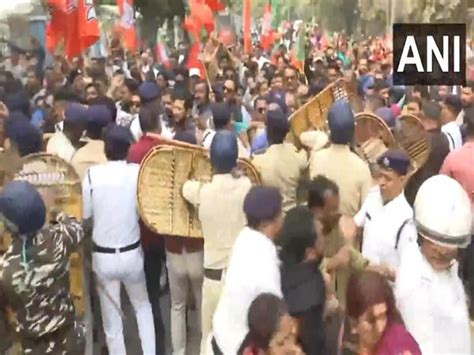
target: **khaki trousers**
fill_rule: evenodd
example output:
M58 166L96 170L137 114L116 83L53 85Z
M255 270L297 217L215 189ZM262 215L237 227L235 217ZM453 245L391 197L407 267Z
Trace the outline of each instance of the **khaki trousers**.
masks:
M202 293L202 314L201 318L202 326L201 351L200 355L207 355L209 349L207 349L209 343L208 338L212 333L212 324L213 316L216 310L222 290L224 283L224 277L219 281L212 280L205 277L204 279Z

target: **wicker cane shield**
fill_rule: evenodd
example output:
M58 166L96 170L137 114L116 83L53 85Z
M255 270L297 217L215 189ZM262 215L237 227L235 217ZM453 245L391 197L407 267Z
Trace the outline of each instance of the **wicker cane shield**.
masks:
M321 130L326 132L328 131L327 120L327 114L332 104L337 101L343 100L348 101L349 99L344 79L340 79L328 86L317 95L302 106L290 116L290 130L286 140L295 144L298 148L302 147L298 137L304 132L312 129Z
M395 139L389 128L381 118L373 114L367 113L360 113L356 115L355 135L354 133L355 143L355 150L360 157L372 167L376 164L377 158L381 156L388 149L395 146Z
M396 127L394 128L393 132L396 142L401 148L405 150L410 157L411 163L411 170L410 174L414 174L418 169L422 168L427 161L431 150L428 134L419 118L410 114L405 114L398 118Z
M39 153L30 155L25 157L22 169L15 175L15 179L27 181L34 185L38 190L45 202L48 215L46 220L51 220L58 212L63 212L82 220L82 195L81 182L73 167L68 163L57 156L44 153ZM83 315L85 310L84 291L83 287L84 283L83 258L80 251L72 254L70 258L70 288L76 308L76 312L79 316Z
M139 212L143 221L153 231L164 235L198 238L202 238L202 231L197 212L182 196L182 187L187 180L193 179L205 182L210 180L213 174L207 150L197 146L178 142L174 142L170 144L155 147L145 158L140 169L138 184L138 200ZM238 165L240 172L248 176L254 184L260 184L260 176L248 159L238 159Z

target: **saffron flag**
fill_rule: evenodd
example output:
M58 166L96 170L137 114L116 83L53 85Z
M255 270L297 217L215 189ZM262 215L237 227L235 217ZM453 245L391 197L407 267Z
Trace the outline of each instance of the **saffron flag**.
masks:
M252 53L252 48L251 27L251 0L244 0L243 16L244 24L244 51L247 55Z
M48 9L50 13L51 17L51 21L47 24L46 33L46 47L50 53L55 53L56 48L57 48L62 40L65 36L67 25L67 21L66 0L48 0Z
M97 42L100 38L100 31L93 0L48 0L48 6L51 11L51 20L47 28L47 47L53 54L61 41L64 40L65 53L68 58L73 58L82 54L82 52Z
M124 47L131 51L136 51L137 47L137 35L135 27L134 10L134 0L117 0L117 4L119 9L120 19L119 26L119 30L122 36L124 44Z
M218 0L206 0L206 3L209 8L214 12L219 12L224 10L225 9L225 5Z
M199 42L195 41L192 46L188 54L187 68L190 70L191 69L199 69L201 79L205 79L206 77L206 69L200 57L201 57L201 47Z
M202 36L202 27L206 30L208 35L214 31L216 27L214 15L210 7L206 4L204 0L190 0L189 4L190 6L190 16L196 24L196 28L197 32L195 34L197 40L201 42Z

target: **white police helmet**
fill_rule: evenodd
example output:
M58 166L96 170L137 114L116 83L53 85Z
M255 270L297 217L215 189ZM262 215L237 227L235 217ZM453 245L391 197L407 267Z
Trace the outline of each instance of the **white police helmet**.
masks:
M456 180L444 175L436 175L425 181L421 186L417 194L414 205L414 215L418 233L423 237L438 245L463 248L469 244L471 239L472 225L472 217L471 202L467 194L460 184Z

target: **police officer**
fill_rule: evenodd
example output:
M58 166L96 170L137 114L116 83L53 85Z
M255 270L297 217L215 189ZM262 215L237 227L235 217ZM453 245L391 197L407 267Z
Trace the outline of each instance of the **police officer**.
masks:
M420 346L423 354L443 355L448 354L471 354L471 343L468 311L464 289L458 274L458 264L456 260L459 248L465 248L470 242L472 220L470 199L460 184L453 179L443 175L437 175L425 181L421 186L416 197L414 207L416 224L420 246L413 244L407 247L403 255L397 277L395 288L396 301L406 326Z
M156 350L153 316L146 285L143 250L140 241L140 235L136 193L139 169L138 164L128 164L126 160L132 140L131 132L124 127L113 125L107 128L104 134L107 163L91 167L88 171L82 185L83 205L83 214L85 219L92 218L93 226L92 238L93 242L93 268L99 286L97 287L100 303L104 330L109 354L126 354L121 315L120 302L121 283L125 287L136 316L139 335L143 352L147 354L154 354Z
M365 200L360 210L354 217L355 223L359 228L363 228L362 253L372 264L385 264L393 271L397 270L402 252L406 245L416 242L416 230L412 220L413 212L404 195L403 191L410 165L410 159L405 151L393 149L386 152L376 160L379 168L378 175L378 187L373 188Z
M19 112L13 112L5 122L5 131L6 135L4 143L4 150L0 152L0 186L13 179L15 173L16 173L23 167L23 162L21 158L27 155L40 152L42 145L42 139L40 131L35 127L25 115Z
M330 131L330 147L317 151L313 150L310 160L310 178L312 179L319 175L325 176L336 183L339 187L341 201L340 212L346 215L353 216L360 208L372 185L372 178L368 166L354 153L350 149L349 144L353 141L355 122L354 114L349 103L340 101L333 104L330 109L328 115L328 123Z
M0 222L2 227L0 233L10 233L12 237L12 244L0 260L0 294L6 294L7 304L16 312L17 324L16 330L20 337L23 354L74 354L83 352L83 333L75 319L75 311L69 284L69 256L83 238L83 231L79 222L60 213L55 221L45 226L46 216L46 208L43 200L34 186L27 182L13 181L6 185L0 196Z
M83 134L85 128L87 113L87 109L81 105L76 103L71 103L66 107L63 131L57 131L49 140L46 149L47 153L56 155L58 156L67 162L70 163L76 151L76 147L79 145L79 141Z
M211 162L215 172L210 183L202 184L196 181L187 181L183 187L183 195L191 203L199 208L199 214L204 236L204 278L202 296L202 331L201 354L206 354L206 346L207 338L212 329L212 320L222 289L224 272L228 265L231 249L238 234L246 226L246 220L243 208L244 199L251 187L251 181L245 176L240 176L233 173L237 165L238 148L237 139L233 131L221 130L215 134L210 149Z
M88 169L93 166L108 162L104 151L104 142L102 139L102 134L103 130L108 124L112 123L112 115L105 105L93 105L88 108L87 113L87 127L86 125L87 143L83 147L79 148L73 157L71 163L82 181Z
M308 157L306 151L302 150L298 152L295 146L291 143L285 142L285 138L289 130L289 123L282 111L272 110L267 113L267 137L270 145L263 154L254 155L253 163L261 175L263 185L278 188L283 198L283 211L286 212L297 206L297 189L304 172L308 166Z

